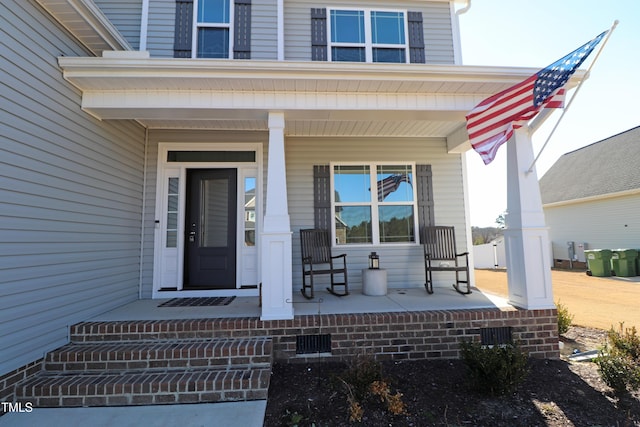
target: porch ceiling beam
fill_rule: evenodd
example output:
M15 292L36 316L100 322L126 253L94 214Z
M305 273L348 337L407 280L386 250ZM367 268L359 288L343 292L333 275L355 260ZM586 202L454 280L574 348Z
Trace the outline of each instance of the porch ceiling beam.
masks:
M464 153L472 148L469 139L465 123L465 119L463 116L462 120L463 124L450 134L447 137L447 151L450 153Z

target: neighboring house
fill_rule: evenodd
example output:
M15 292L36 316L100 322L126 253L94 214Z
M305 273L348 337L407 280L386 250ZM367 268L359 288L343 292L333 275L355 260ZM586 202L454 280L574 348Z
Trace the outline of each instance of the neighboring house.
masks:
M454 2L447 0L366 1L238 0L3 0L0 15L2 44L1 181L0 379L24 374L45 352L69 342L69 326L138 299L204 296L257 296L262 288L262 321L294 318L291 297L302 286L298 229L320 227L330 229L339 250L348 254L351 283L356 290L370 251L378 252L392 287L422 287L425 280L419 227L430 224L455 226L460 252L471 248L464 153L469 149L464 115L483 99L532 75L536 69L461 65L458 23ZM401 176L392 192L375 197L378 182ZM577 235L570 238L596 242L589 236ZM551 344L539 348L541 353L554 351ZM438 275L436 285L451 286Z
M640 248L640 220L638 216L640 207L640 126L562 155L540 180L540 187L546 222L550 230L550 239L552 243L553 257L557 264L563 260L584 262L584 249L599 249Z

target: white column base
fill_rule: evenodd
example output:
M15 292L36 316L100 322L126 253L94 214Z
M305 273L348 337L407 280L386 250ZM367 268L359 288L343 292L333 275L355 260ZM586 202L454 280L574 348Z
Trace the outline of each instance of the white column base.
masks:
M282 320L293 319L294 315L292 289L292 261L291 256L292 233L262 233L262 305L261 320Z
M507 257L507 272L510 304L525 309L544 309L555 308L553 296L550 269L548 228L540 228L516 229L505 229L504 234Z

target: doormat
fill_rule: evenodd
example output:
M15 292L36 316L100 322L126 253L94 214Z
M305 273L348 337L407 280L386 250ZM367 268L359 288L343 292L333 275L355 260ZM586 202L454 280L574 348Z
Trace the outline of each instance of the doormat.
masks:
M217 306L225 306L230 304L236 297L234 295L229 297L206 297L184 298L174 298L160 304L158 307L194 307Z

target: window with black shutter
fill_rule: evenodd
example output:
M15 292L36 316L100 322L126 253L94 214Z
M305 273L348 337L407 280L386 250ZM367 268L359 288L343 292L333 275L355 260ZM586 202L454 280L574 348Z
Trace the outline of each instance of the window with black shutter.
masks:
M249 59L251 55L251 0L176 0L176 8L174 42L174 57L181 58L192 58Z
M412 225L415 205L408 198L405 202L403 197L394 199L394 193L406 193L410 186L415 185L416 189L418 224L419 229L433 224L434 210L431 165L415 165L415 174L409 164L403 170L400 165L384 166L376 166L374 180L375 184L373 197L367 205L349 196L340 196L341 184L336 184L333 207L331 201L331 178L332 168L328 165L314 165L314 228L330 230L335 225L337 244L373 244L395 243L417 241ZM357 182L363 181L358 178L372 172L360 173L363 167L341 166L338 175L346 177L346 185L351 186L350 181ZM361 212L370 212L376 208L376 224L372 224L369 217ZM370 185L365 182L362 186L360 193L370 192ZM372 227L377 227L376 240L372 239ZM405 233L397 232L404 229Z
M399 10L338 9L312 8L311 13L311 43L312 47L311 58L314 61L373 62L402 63L425 63L423 26L422 13Z

